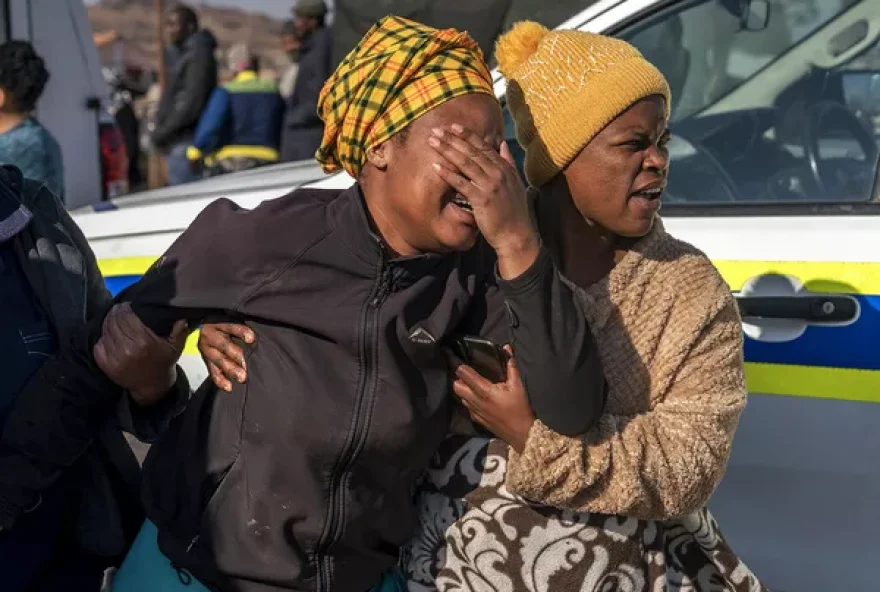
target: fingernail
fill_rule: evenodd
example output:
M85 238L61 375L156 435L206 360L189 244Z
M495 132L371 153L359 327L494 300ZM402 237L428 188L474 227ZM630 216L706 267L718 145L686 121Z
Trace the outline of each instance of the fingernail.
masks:
M440 142L437 138L431 137L428 142L430 146L435 147L435 148L440 146Z
M223 390L226 392L231 392L232 390L232 386L230 385L226 385Z
M244 370L248 369L247 368L246 362L243 358L241 361L241 365Z
M451 127L452 131L459 134L463 132L464 130L463 126L459 124L453 124Z
M443 129L441 128L433 128L432 130L432 134L438 137L443 137L445 133Z
M238 373L237 376L238 381L243 384L245 382L246 376L244 373Z
M255 338L254 334L252 333L247 333L245 338L246 342L250 344L254 342Z

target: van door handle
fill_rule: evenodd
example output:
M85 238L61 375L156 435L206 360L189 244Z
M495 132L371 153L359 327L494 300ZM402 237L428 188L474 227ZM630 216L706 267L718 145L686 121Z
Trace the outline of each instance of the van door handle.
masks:
M844 295L786 296L742 296L736 295L737 301L742 318L758 318L799 320L816 324L846 324L855 320L859 314L859 304L853 297Z

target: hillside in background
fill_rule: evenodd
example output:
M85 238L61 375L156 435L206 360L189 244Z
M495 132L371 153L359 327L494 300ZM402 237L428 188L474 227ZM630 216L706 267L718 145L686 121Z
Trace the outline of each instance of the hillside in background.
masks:
M87 7L90 23L95 34L116 31L121 38L122 55L126 64L152 70L157 64L158 46L156 35L156 16L153 0L102 0ZM214 7L191 2L199 13L201 24L215 35L222 50L226 50L235 42L248 42L254 52L260 55L266 68L276 68L285 64L285 58L279 47L279 35L283 21L273 19L261 13L251 13L241 9ZM99 49L102 60L109 65L119 58L119 44Z

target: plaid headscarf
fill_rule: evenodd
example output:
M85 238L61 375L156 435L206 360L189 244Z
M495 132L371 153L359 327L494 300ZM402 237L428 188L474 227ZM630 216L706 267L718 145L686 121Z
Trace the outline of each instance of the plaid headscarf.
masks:
M455 97L473 93L494 95L492 79L478 46L467 34L452 29L437 30L401 17L389 16L379 21L343 61L323 87L318 104L318 111L325 124L323 140L316 157L323 170L328 173L343 169L356 178L365 163L368 150L390 138L430 110Z

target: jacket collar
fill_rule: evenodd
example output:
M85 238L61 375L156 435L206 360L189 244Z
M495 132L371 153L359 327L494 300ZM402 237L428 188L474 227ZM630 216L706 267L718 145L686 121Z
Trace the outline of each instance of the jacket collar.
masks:
M340 233L340 239L354 255L363 261L374 265L379 257L385 252L381 239L372 229L372 222L359 184L355 184L343 191L338 198L333 201L329 207L329 214L332 227Z
M446 258L446 256L436 253L429 253L391 259L380 236L373 230L374 226L359 183L344 191L331 205L329 213L332 225L340 234L341 240L354 255L365 263L375 266L380 257L385 257L389 263L417 273Z
M30 210L24 205L22 196L24 183L24 179L20 170L13 166L1 166L0 171L0 243L9 240L21 232L30 222L33 216Z

